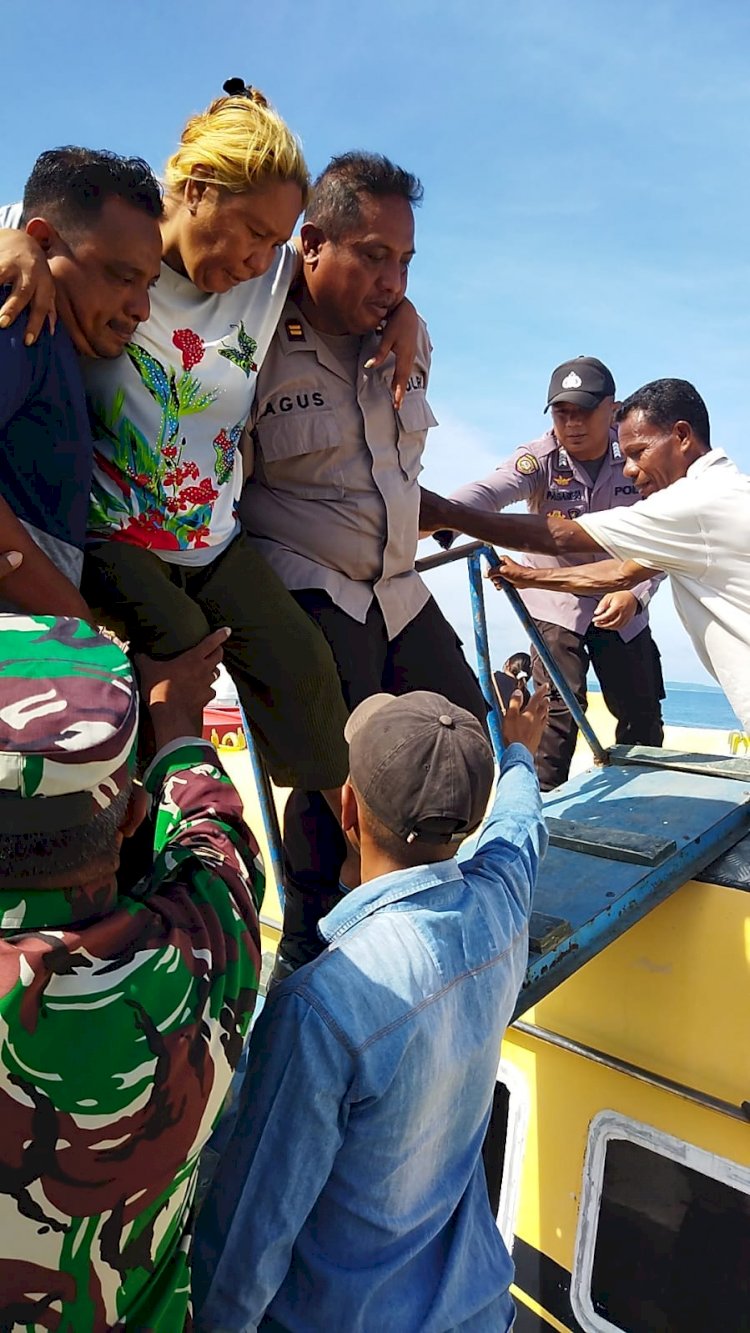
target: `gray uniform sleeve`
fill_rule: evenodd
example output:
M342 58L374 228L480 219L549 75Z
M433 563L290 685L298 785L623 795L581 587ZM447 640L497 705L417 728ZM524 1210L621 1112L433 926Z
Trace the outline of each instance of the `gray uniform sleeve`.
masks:
M651 579L643 582L635 586L630 590L636 598L643 609L647 607L661 583L666 579L666 574L661 574Z
M498 511L518 501L527 500L533 495L543 474L541 467L530 474L518 469L518 459L529 455L528 449L521 449L502 463L491 473L483 479L464 485L451 494L450 499L477 509Z

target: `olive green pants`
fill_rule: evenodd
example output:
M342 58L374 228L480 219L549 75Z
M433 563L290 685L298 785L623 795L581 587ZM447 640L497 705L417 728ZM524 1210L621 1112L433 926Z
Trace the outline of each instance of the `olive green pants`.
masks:
M97 542L86 550L81 592L103 622L140 651L162 658L187 650L217 628L227 626L233 631L224 648L224 664L234 680L245 714L274 783L323 791L340 786L347 774L347 748L342 734L347 714L332 653L320 629L314 624L242 533L208 566L183 566L164 561L152 551L122 542Z

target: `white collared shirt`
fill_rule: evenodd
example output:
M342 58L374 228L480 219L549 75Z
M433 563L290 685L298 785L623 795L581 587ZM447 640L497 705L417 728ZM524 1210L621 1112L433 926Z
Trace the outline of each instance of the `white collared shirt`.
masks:
M742 474L723 450L710 450L690 465L686 476L628 509L618 509L579 517L576 522L613 556L665 572L669 576L675 606L703 664L718 681L746 730L750 725L750 477Z

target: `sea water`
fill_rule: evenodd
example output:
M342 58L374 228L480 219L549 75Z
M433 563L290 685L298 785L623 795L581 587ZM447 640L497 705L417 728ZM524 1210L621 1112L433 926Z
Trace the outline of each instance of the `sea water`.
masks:
M724 694L717 686L672 682L665 682L666 697L662 705L663 718L666 725L723 730L743 730ZM587 682L589 691L598 691L598 684L595 680Z

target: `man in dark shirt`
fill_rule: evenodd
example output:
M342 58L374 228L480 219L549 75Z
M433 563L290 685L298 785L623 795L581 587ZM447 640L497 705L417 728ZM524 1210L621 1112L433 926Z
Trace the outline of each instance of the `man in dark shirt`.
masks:
M0 336L0 547L22 551L24 563L3 582L3 596L24 610L87 615L85 605L77 592L85 537L92 464L92 444L77 352L104 357L119 357L139 323L149 316L148 289L159 276L161 249L159 223L162 207L158 184L144 161L70 146L46 152L36 162L24 192L21 226L44 252L63 299L64 320L52 332L45 328L36 342L29 342L26 313Z

